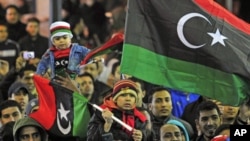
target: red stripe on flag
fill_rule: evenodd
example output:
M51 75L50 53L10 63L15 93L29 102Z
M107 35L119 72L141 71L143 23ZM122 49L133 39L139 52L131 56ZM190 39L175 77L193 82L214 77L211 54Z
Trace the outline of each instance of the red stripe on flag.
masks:
M30 114L30 117L34 119L40 123L46 130L49 130L53 125L54 121L56 117L56 111L55 96L54 92L53 87L49 85L49 80L46 79L38 75L34 75L33 79L38 93L39 105L39 109L35 112Z
M236 16L217 3L212 0L194 0L194 2L204 9L206 11L212 15L224 20L239 30L240 30L246 33L246 34L250 34L250 24L249 24Z

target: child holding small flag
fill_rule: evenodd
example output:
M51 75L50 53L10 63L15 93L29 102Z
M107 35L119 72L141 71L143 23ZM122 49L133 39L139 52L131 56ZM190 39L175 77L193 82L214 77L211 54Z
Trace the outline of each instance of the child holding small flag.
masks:
M136 85L133 81L129 80L120 80L114 85L113 92L109 96L104 99L104 103L99 107L104 110L96 110L95 114L92 117L89 123L88 128L87 136L89 141L94 141L102 139L103 140L109 139L112 140L140 141L147 141L146 129L147 119L144 114L141 113L136 107L136 100L138 91ZM132 131L130 131L123 125L127 125L132 127ZM123 123L116 122L113 117L120 119Z

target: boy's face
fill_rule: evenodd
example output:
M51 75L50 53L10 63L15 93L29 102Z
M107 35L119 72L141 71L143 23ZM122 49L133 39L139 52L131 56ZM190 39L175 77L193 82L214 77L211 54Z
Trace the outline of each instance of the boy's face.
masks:
M53 43L56 48L60 50L66 49L70 47L71 43L71 37L70 39L69 35L66 35L62 36L57 36L53 38Z
M119 96L118 97L115 101L115 102L120 109L125 110L129 110L133 109L136 102L136 98L133 94L127 93L123 93L125 94L122 94Z

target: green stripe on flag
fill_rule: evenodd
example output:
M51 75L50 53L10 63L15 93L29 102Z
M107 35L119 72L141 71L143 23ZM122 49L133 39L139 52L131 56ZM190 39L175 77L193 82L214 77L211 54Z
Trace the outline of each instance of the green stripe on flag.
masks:
M154 84L163 85L167 87L172 88L178 89L187 92L191 92L219 100L224 104L233 105L237 106L246 98L246 94L249 87L240 77L233 74L229 74L215 69L198 64L192 63L171 58L157 54L141 47L125 43L123 47L123 54L121 64L121 73L132 75L146 81Z
M90 115L87 104L88 102L88 100L83 96L75 92L73 94L74 112L73 130L72 132L73 136L80 136L82 138L86 137L87 133L87 126L90 119Z

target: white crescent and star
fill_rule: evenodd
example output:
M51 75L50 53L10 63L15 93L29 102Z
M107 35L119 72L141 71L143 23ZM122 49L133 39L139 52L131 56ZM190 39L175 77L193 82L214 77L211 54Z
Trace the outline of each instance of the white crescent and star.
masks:
M66 135L67 134L70 132L71 128L71 124L67 117L68 113L69 115L70 110L65 110L65 109L62 103L60 103L60 109L58 109L57 116L57 125L59 129L62 133ZM64 120L68 121L68 126L66 128L62 127L61 122L60 123L61 119L66 119ZM59 117L60 114L60 119Z
M197 17L204 19L211 25L212 25L211 23L206 17L199 13L190 13L188 14L187 14L182 17L181 18L178 22L177 27L177 33L179 38L184 45L190 48L196 49L202 47L206 45L205 43L200 45L194 45L187 41L187 40L184 35L183 30L185 23L192 18ZM212 43L211 44L212 46L217 43L219 43L223 45L224 47L225 45L224 40L228 38L224 36L220 33L219 28L218 30L217 28L216 33L214 33L208 32L208 36L209 34L213 39Z
M225 46L224 39L226 39L228 38L222 35L221 34L218 28L216 31L216 33L208 33L208 35L210 35L213 39L212 43L210 44L213 45L218 42L224 46Z

